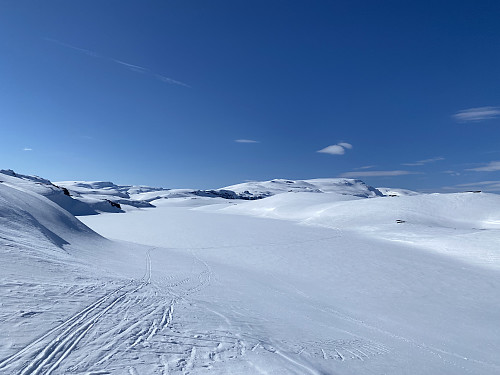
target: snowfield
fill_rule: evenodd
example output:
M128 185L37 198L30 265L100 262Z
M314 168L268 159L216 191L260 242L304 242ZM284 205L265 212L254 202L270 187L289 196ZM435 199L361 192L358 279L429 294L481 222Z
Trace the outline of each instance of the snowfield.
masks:
M485 193L417 194L399 189L374 189L357 180L333 179L252 182L206 191L118 186L110 183L78 182L54 183L28 176L0 173L0 374L313 374L500 374L500 196ZM97 213L97 203L121 197L121 212L74 217L63 204L88 204ZM67 197L62 204L52 201L47 189ZM59 192L64 186L71 195Z

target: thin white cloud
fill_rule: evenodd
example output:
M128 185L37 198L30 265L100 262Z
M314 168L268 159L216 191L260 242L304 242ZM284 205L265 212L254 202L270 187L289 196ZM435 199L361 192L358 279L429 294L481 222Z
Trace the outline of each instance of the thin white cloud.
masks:
M333 145L328 146L322 149L317 151L319 153L324 153L334 155L341 155L345 154L345 150L347 149L351 149L354 147L350 144L345 142L340 142L340 143Z
M96 57L103 58L105 57L101 56L95 52L85 49L74 46L51 38L44 37L43 40L57 44L83 53L88 55L92 57Z
M112 61L116 63L124 66L134 71L137 71L142 72L147 70L146 68L136 65L124 62L120 60L115 59L111 59Z
M338 145L330 145L332 146L328 146L322 149L317 151L319 153L323 153L335 155L342 155L345 153L345 149L342 146Z
M430 163L438 161L445 160L445 158L441 157L434 157L436 158L431 158L417 161L412 163L403 163L400 165L409 166L421 166Z
M482 190L492 192L500 192L500 181L479 181L481 182L466 183L453 186L447 186L443 187L444 190L448 190L461 191L466 190L470 191L477 190Z
M389 171L355 171L342 173L340 176L349 178L356 177L381 177L396 176L416 174L421 174L417 172L416 172L401 170L391 170Z
M500 117L500 107L488 106L482 107L472 108L460 111L453 115L456 120L460 122L476 122L493 119L499 117Z
M154 76L159 80L166 83L179 85L182 86L189 88L191 88L192 87L184 83L173 79L168 77L163 76L159 74L155 74Z
M354 169L358 170L361 170L370 169L375 167L375 165L366 165L368 166L362 166Z
M190 86L182 82L156 73L145 67L144 67L119 60L101 55L93 51L71 45L52 38L42 38L46 41L57 44L64 47L69 48L74 50L85 54L92 57L104 60L118 64L132 71L139 73L144 73L149 75L165 83L178 85L190 88Z
M25 147L24 149L23 147L23 151L33 151L33 149L28 147Z
M235 140L234 141L234 142L239 143L260 143L259 141L247 139L237 139Z
M500 171L500 161L492 161L488 163L487 164L480 167L473 168L467 169L465 170L470 171L487 172Z
M466 183L455 185L457 186L464 187L477 186L482 185L480 186L493 185L500 185L500 181L494 181L489 180L491 181L482 181L470 183Z

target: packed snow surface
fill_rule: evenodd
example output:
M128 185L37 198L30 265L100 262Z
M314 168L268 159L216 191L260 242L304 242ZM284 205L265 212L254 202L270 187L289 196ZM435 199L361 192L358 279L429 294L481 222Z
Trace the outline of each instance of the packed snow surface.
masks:
M99 182L65 184L72 194L119 197L154 202L155 208L136 207L125 212L79 217L83 224L24 179L0 179L0 224L0 374L8 374L290 374L500 374L500 293L500 196L480 193L400 195L392 198L355 180L338 179L249 183L223 188L237 195L194 194L188 189L149 201L153 195L174 193L168 189L156 190L143 187L135 192ZM241 196L270 195L256 201Z

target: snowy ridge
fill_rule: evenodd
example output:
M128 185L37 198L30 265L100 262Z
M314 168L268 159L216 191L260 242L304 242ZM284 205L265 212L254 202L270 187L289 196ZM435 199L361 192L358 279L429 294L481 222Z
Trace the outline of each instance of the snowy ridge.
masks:
M334 193L366 198L380 196L384 195L379 191L373 187L366 185L362 180L339 178L324 178L322 179L296 180L276 179L260 182L248 182L225 187L224 189L249 196L266 197L288 192Z
M74 215L92 215L101 212L121 212L120 208L113 204L109 197L98 199L87 199L78 195L73 196L65 187L54 184L50 181L36 176L29 176L16 173L11 170L0 170L0 181L5 184L20 189L33 192L44 196Z
M134 194L132 198L151 202L162 199L206 197L204 198L218 198L234 200L258 200L272 196L289 192L332 193L353 197L370 198L384 195L381 192L359 180L339 178L298 180L279 179L275 179L267 181L254 181L228 186L222 188L206 190L186 189L158 189Z
M370 198L384 195L381 192L359 180L339 178L332 178L328 179L293 180L281 179L275 179L261 182L257 181L244 183L221 188L204 190L196 189L170 189L141 186L119 186L109 182L96 181L92 182L76 181L67 181L57 182L57 185L67 188L70 193L80 199L111 199L115 202L126 205L137 207L152 207L157 200L179 198L218 198L230 200L258 200L278 194L289 192L334 193L353 197Z
M61 181L56 184L67 189L71 196L90 205L98 206L97 211L104 203L108 203L106 206L110 205L116 209L121 210L123 205L139 208L155 207L148 202L144 200L132 198L132 195L138 192L146 192L164 190L160 188L141 187L131 186L123 186L117 185L111 182L99 181ZM110 210L99 210L106 212L113 212Z

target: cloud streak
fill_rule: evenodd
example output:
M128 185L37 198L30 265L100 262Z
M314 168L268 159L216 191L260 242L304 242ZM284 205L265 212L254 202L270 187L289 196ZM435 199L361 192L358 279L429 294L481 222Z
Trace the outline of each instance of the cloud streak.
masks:
M404 163L400 165L409 166L421 166L426 164L431 163L438 161L445 160L445 158L441 157L434 157L436 158L431 158L417 161L413 163Z
M145 74L149 75L156 79L169 84L177 85L189 88L192 87L185 83L162 75L154 72L149 69L145 67L133 64L99 54L93 51L71 45L52 38L43 38L43 40L77 51L91 57L96 58L117 64L126 68L131 71L138 73Z
M474 168L466 169L468 171L487 172L500 171L500 161L492 161L483 166Z
M249 144L254 143L260 143L259 141L247 139L238 139L234 140L234 142L239 143L245 143Z
M479 181L481 182L466 183L453 186L446 186L442 188L445 190L453 190L458 191L469 190L467 191L474 190L482 190L492 192L500 192L500 181Z
M362 170L371 169L375 167L375 165L365 165L367 166L362 166L354 169L358 170Z
M345 150L347 149L351 149L354 147L350 144L345 142L340 142L340 143L333 145L328 146L322 149L317 151L319 153L324 153L334 155L341 155L345 154Z
M420 174L419 172L415 172L402 170L390 170L388 171L356 171L346 172L341 174L340 177L345 177L349 178L358 177L385 177L396 176L416 174Z
M33 151L33 149L28 147L25 147L24 149L23 147L23 151Z
M482 107L472 108L460 111L453 115L454 119L460 122L476 122L488 120L500 117L500 107L488 106Z

